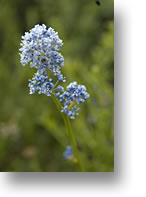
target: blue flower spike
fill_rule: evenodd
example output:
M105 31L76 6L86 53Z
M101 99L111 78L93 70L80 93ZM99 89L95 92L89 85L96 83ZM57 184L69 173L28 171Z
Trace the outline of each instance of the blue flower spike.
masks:
M47 28L44 24L42 25L35 25L30 31L25 33L22 37L20 52L21 64L24 66L29 64L31 68L35 68L36 72L31 80L30 79L28 85L30 89L30 94L38 93L39 94L44 94L49 97L52 96L56 104L63 114L69 137L72 144L71 146L67 146L63 154L65 160L70 160L78 164L80 171L85 171L81 163L80 158L75 140L73 136L72 130L70 125L70 121L68 121L68 117L71 119L76 119L74 118L80 114L78 113L80 104L84 103L90 96L87 91L86 87L83 85L78 85L76 81L72 82L65 88L59 84L66 82L66 78L62 74L61 70L64 65L64 57L59 52L63 44L62 40L59 38L58 33L54 31L51 27ZM73 156L73 150L75 151ZM74 148L72 151L72 146Z
M58 33L54 31L51 27L47 28L44 24L42 25L35 25L30 31L25 33L25 34L22 38L20 51L21 63L24 66L30 64L31 69L33 66L37 70L33 78L29 82L30 94L38 93L39 94L45 94L46 96L50 96L54 95L61 105L61 112L65 113L71 119L75 119L75 116L79 115L78 111L80 110L79 105L89 98L89 94L88 94L84 85L78 85L76 81L71 83L65 88L58 83L65 82L67 81L61 72L61 69L64 65L64 59L62 55L58 52L61 48L63 44L62 40L59 38ZM51 73L51 79L49 77Z
M57 76L57 77L59 81L63 81L64 79L63 75L62 75L60 70L63 65L64 67L64 59L62 55L58 52L61 48L63 44L62 40L59 38L58 33L54 31L51 27L47 29L45 25L41 25L37 25L28 32L26 32L24 36L22 36L21 46L20 50L21 62L23 66L28 65L26 64L30 63L30 67L34 67L38 70L40 74L43 73L48 70L55 76Z
M71 83L67 86L66 92L65 90L59 97L61 99L59 100L62 104L63 102L63 107L61 111L62 112L63 112L71 118L69 119L75 119L75 115L79 115L78 110L81 108L77 107L80 105L78 104L84 103L87 98L89 98L89 94L86 91L86 87L83 85L78 85L76 81Z

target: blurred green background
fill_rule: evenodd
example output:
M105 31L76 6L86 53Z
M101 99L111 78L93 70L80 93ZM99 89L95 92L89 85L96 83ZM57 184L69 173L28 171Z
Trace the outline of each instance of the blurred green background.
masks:
M73 171L79 171L74 163L63 159L63 155L66 145L70 145L65 129L64 123L52 99L44 95L29 95L28 79L32 78L34 70L27 67L22 67L20 63L19 51L21 38L22 35L36 24L45 24L55 29L64 43L61 52L65 59L65 65L62 70L67 79L68 84L73 81L77 81L79 84L83 84L87 87L90 97L85 103L81 105L80 114L76 119L71 121L72 126L78 145L83 163L87 171L93 172L114 171L114 142L113 119L114 58L114 4L113 0L100 0L101 6L97 5L95 0L1 0L0 3L0 104L0 171L52 171L60 172Z

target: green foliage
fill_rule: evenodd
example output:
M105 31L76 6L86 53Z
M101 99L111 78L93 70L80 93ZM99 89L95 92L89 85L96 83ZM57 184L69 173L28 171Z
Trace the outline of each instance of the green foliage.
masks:
M114 60L114 36L113 13L113 0L102 0L101 6L97 6L95 0L63 0L59 1L49 0L32 0L28 1L24 0L0 0L0 66L1 70L0 75L0 104L1 102L0 113L0 171L78 171L78 168L70 161L63 160L62 154L65 149L65 146L70 144L66 132L63 120L52 99L42 95L29 95L28 79L32 78L32 74L34 71L27 67L20 66L19 45L22 35L36 24L45 24L52 27L57 31L64 44L61 52L65 59L65 64L63 71L67 77L67 84L75 80L80 84L86 85L91 97L81 107L80 113L79 117L71 121L72 126L86 171L114 171L114 144L113 121L113 102L114 70L113 66Z

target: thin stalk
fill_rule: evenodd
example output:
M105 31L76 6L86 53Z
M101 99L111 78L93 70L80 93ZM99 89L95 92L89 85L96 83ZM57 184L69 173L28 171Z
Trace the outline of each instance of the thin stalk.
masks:
M61 113L62 117L63 117L67 132L71 142L74 154L78 164L80 171L82 172L84 171L82 166L81 164L80 157L78 151L77 146L72 130L70 122L69 117L63 113ZM61 111L61 105L58 101L54 95L52 95L55 102L59 111Z
M65 116L65 120L64 118L67 129L68 135L72 144L73 149L75 157L76 157L78 165L79 165L80 171L83 171L83 167L82 167L79 155L76 142L73 134L70 122L69 117L68 119L67 115L63 115Z

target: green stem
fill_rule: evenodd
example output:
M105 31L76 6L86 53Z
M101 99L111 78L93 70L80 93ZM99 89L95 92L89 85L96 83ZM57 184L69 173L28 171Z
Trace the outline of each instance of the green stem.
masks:
M65 117L65 122L67 129L68 135L72 144L73 149L75 157L76 157L78 165L79 165L80 171L83 171L83 167L82 167L79 155L76 142L73 134L71 126L70 121L68 117L69 116L64 115Z
M78 151L77 146L72 130L70 122L69 117L63 113L61 113L63 117L65 125L66 125L67 132L69 137L72 144L72 146L75 158L76 158L80 171L84 172L82 171L84 171L82 166L81 164L80 157ZM59 111L61 111L61 105L58 101L54 95L52 95L53 98L56 104Z

